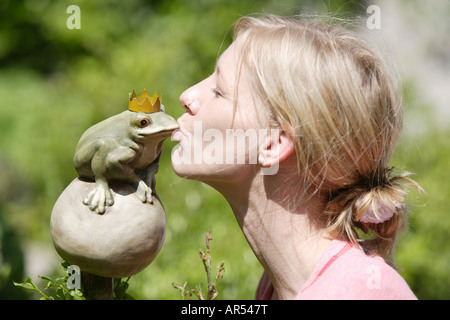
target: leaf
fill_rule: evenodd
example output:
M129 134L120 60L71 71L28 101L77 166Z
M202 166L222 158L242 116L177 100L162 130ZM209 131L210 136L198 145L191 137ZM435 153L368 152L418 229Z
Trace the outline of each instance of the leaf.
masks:
M15 286L21 287L27 289L33 290L37 290L37 289L36 285L32 282L31 278L27 276L24 280L24 283L19 283L13 282Z
M86 300L86 299L83 294L79 289L75 289L70 291L70 295L75 299L73 300Z
M63 289L59 287L58 289L57 287L56 293L57 297L62 300L66 300L66 299Z
M124 280L120 278L115 279L114 298L116 300L131 300L126 297L132 297L125 293L129 286L128 280L129 282L130 278L129 276L126 280Z
M38 277L45 280L52 282L54 282L50 277L43 275L39 275Z
M46 287L46 289L57 286L59 285L53 280L47 276L41 276L39 275L38 277L44 280L47 280L48 281Z
M24 279L24 283L19 283L13 282L15 286L21 287L26 289L33 290L37 292L42 295L41 301L42 300L54 300L54 298L50 296L47 295L43 292L34 284L29 276L28 276Z
M61 265L65 271L66 269L67 271L67 269L70 265L67 261L63 260L61 261Z
M13 282L14 285L18 287L22 287L22 288L34 290L35 288L32 286L28 284L24 283L19 283Z
M60 278L56 278L55 282L66 283L68 279L68 276Z

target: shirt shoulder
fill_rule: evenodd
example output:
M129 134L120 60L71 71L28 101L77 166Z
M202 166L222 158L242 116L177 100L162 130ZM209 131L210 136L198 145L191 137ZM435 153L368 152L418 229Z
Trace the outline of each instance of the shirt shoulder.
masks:
M329 248L323 256L327 258L316 266L317 270L312 273L311 277L297 296L296 299L358 299L371 300L375 299L390 300L398 299L403 300L417 299L402 276L389 265L380 256L367 254L360 249L349 244L340 241Z

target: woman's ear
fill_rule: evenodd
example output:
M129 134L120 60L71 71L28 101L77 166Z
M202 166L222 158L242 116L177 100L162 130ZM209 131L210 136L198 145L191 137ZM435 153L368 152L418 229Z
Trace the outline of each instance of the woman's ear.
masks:
M276 170L278 170L279 164L293 154L294 150L294 144L291 137L282 129L277 128L275 129L271 129L269 134L265 138L260 145L259 152L258 161L261 167L266 168L272 168L276 167Z

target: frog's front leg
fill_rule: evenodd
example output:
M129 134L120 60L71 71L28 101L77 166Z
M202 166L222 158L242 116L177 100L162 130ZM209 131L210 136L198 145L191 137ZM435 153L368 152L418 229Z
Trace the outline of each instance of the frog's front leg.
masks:
M119 146L114 139L102 139L99 143L100 146L94 155L91 161L91 169L96 182L95 187L84 200L83 203L89 206L90 210L95 211L101 214L105 212L107 206L112 206L115 202L108 183L109 179L116 180L121 180L126 178L135 173L128 167L122 165L122 162L126 162L135 157L136 152L130 148Z
M88 206L91 211L94 211L100 214L104 213L106 209L106 206L111 206L114 204L114 200L108 184L106 180L102 177L97 177L94 189L89 193L83 201L84 204Z

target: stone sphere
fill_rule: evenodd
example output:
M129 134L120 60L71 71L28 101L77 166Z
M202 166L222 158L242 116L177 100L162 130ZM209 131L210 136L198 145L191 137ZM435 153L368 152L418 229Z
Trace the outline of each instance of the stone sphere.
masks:
M124 278L137 274L150 264L158 254L163 244L166 226L166 218L164 209L157 195L153 195L153 204L141 202L130 185L123 183L114 183L110 185L114 200L114 204L106 209L105 214L99 214L90 210L82 201L95 186L95 182L88 182L76 178L70 183L57 200L52 211L50 225L54 246L59 255L70 264L78 266L82 271L103 277Z

